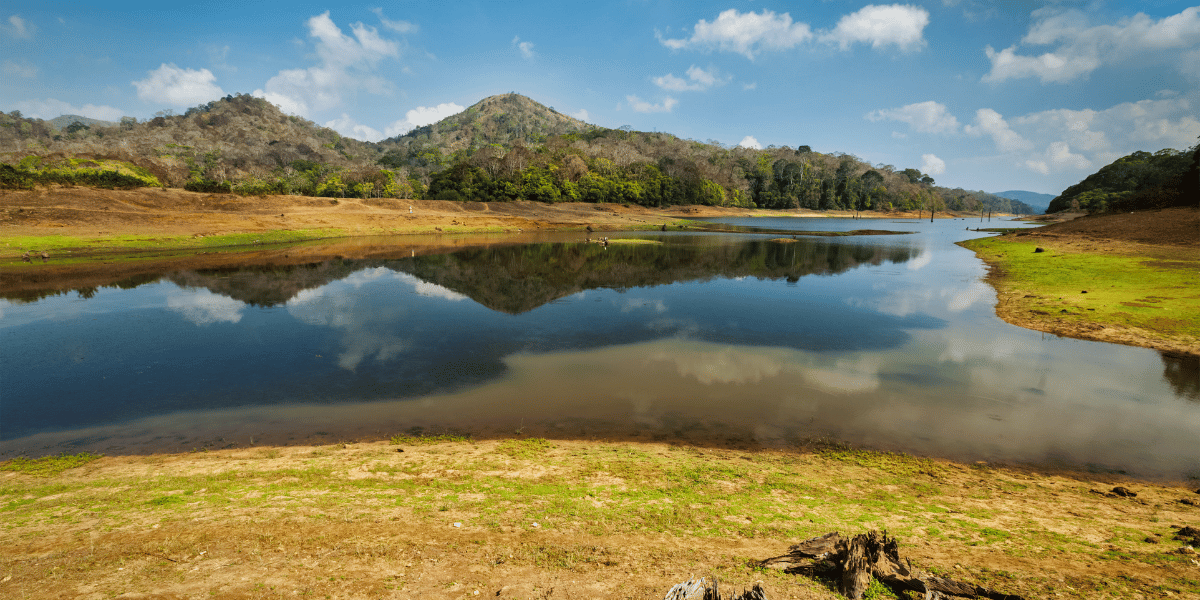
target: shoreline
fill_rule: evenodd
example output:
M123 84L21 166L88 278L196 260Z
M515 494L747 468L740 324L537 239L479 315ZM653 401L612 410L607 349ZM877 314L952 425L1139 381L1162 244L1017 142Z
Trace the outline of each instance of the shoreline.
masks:
M996 314L1003 320L1019 327L1071 338L1143 347L1183 356L1200 357L1200 298L1177 291L1196 288L1200 262L1200 214L1196 209L1167 210L1164 218L1184 232L1150 244L1138 238L1154 239L1155 230L1109 233L1106 228L1125 226L1136 217L1110 215L1075 220L1047 229L1034 229L958 243L973 252L989 268L985 281L997 291Z

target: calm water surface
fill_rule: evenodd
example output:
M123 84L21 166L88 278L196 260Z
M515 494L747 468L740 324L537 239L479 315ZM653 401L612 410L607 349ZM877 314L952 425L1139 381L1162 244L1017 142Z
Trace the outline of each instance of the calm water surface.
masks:
M308 265L174 273L33 300L0 300L0 456L86 450L113 453L378 437L415 428L503 433L519 430L558 436L605 436L781 443L818 437L960 459L1046 462L1171 478L1200 475L1195 441L1200 434L1200 375L1197 363L1137 348L1056 338L1005 324L994 316L994 297L979 260L952 242L983 234L964 230L978 221L902 222L780 218L726 222L787 230L895 229L907 235L780 240L780 236L679 233L622 235L661 243L597 245L572 240L415 256L399 249L394 258L325 261Z

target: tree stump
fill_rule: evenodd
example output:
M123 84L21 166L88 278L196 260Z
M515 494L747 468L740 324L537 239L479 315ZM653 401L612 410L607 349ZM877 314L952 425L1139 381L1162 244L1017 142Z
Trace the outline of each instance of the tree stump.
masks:
M898 542L884 533L874 530L846 539L836 531L790 546L788 554L762 560L761 566L781 570L789 574L820 575L838 580L840 593L853 600L861 600L871 579L875 578L903 598L904 591L913 591L924 594L926 600L954 597L963 598L986 598L990 600L1023 600L1020 596L1001 593L976 585L914 572L909 561L900 559Z

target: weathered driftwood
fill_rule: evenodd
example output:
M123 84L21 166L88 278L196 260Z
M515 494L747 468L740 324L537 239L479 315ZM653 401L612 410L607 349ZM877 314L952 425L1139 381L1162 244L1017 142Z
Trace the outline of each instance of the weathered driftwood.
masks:
M761 562L762 567L778 569L794 574L830 576L838 580L841 593L853 600L861 599L872 576L899 595L908 590L923 594L926 600L952 597L969 598L986 598L990 600L1024 600L1019 596L1000 593L980 586L915 572L910 563L899 556L897 540L877 531L846 538L835 532L809 539L790 547L788 554L767 559Z
M720 593L718 580L714 577L710 583L704 578L689 581L675 585L667 593L663 600L766 600L765 592L757 582L750 590L743 590L741 594L724 596Z

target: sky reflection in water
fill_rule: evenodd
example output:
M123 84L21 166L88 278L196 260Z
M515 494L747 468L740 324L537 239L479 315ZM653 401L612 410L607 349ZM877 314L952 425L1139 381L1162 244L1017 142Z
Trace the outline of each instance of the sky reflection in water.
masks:
M663 235L661 246L540 245L468 250L452 254L368 261L337 261L294 268L172 274L130 290L103 288L86 300L73 293L26 303L0 302L3 401L0 405L0 452L50 452L66 443L101 451L136 451L141 443L191 445L210 439L304 439L317 431L347 436L388 434L415 426L503 431L530 426L557 435L633 434L773 441L817 436L970 460L1052 461L1172 477L1200 473L1192 448L1200 425L1200 401L1184 381L1195 368L1142 349L1056 338L1006 325L993 316L994 295L976 258L951 242L969 235L959 220L934 223L870 223L919 233L912 235L770 242L778 236ZM858 228L862 222L776 219L745 224L802 230Z

